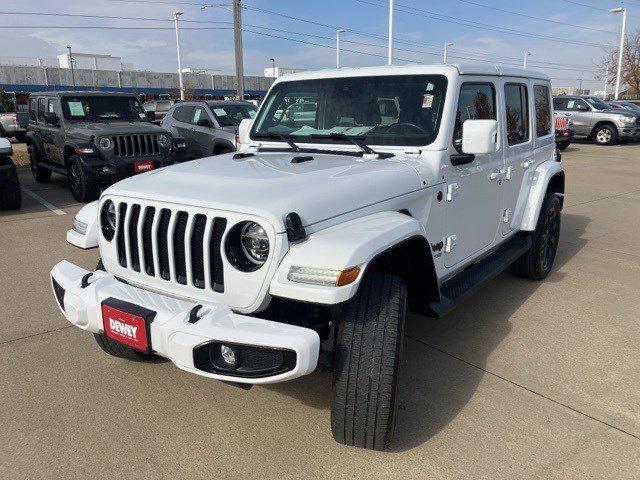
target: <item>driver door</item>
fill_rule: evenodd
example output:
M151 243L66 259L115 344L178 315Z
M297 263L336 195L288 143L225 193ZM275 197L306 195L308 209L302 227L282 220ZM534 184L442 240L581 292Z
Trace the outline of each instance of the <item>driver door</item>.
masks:
M193 141L193 151L196 158L202 158L212 155L214 143L213 140L215 137L215 127L212 119L204 106L200 105L193 107L193 115L191 119L191 134Z
M567 99L566 108L563 112L572 122L572 129L579 135L590 135L593 124L593 113L591 108L584 99L576 98Z

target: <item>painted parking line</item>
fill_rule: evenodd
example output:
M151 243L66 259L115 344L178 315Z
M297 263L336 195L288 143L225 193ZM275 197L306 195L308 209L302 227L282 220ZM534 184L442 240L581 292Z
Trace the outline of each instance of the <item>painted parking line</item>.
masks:
M58 208L34 192L28 189L23 187L22 191L35 200L57 215L66 215L66 212Z

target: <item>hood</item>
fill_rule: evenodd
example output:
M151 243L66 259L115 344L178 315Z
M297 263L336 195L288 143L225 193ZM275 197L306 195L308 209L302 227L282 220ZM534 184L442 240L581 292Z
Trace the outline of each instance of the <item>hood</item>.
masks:
M623 109L617 108L610 108L612 109L602 110L598 110L594 112L597 113L604 115L616 115L635 116L639 116L638 113L631 111Z
M221 129L222 130L224 131L232 134L235 135L238 133L239 126L232 125L230 126L222 126Z
M121 195L134 198L244 213L262 217L271 222L278 232L284 232L284 217L291 212L297 212L306 226L395 197L422 189L422 184L416 170L407 163L397 158L369 160L347 155L270 152L264 152L248 158L233 160L233 153L196 160L160 169L123 180L105 191L105 195ZM292 163L293 157L312 157L312 160Z
M114 121L112 122L85 122L71 123L66 130L72 135L85 136L88 138L92 136L119 135L153 133L167 133L164 129L148 122L141 122Z

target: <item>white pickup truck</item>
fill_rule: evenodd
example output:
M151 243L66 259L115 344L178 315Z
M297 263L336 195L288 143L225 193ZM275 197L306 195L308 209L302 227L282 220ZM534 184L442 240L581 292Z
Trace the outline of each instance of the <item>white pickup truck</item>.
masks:
M53 291L62 313L71 323L93 334L100 348L112 355L138 361L162 355L186 372L247 386L289 380L321 368L333 370L331 426L337 442L372 449L387 449L394 434L398 378L406 312L411 311L434 316L445 316L469 293L508 267L518 276L540 281L550 273L558 246L565 177L555 149L550 82L547 76L527 71L486 66L424 65L329 70L294 74L276 80L255 118L240 124L241 151L163 168L121 181L104 191L99 200L81 209L66 239L81 248L99 247L101 260L96 271L88 271L63 260L51 272ZM285 115L290 105L313 104L312 119Z

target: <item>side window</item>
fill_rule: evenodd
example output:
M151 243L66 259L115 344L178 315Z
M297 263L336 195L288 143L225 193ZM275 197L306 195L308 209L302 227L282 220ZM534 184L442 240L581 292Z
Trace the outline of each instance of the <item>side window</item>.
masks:
M186 123L190 123L192 118L193 112L193 107L189 106L180 106L175 109L173 114L173 118L180 122Z
M51 100L48 100L47 112L50 113L57 113L56 102L57 101L53 99L49 99Z
M566 110L567 108L567 99L563 98L554 98L553 103L555 111L556 110Z
M199 121L203 119L206 119L210 120L208 113L205 111L204 107L198 106L194 107L192 107L193 112L190 119L189 118L189 122L195 125L197 125Z
M526 85L520 84L505 84L505 91L506 125L508 145L513 145L529 141L529 120L528 97Z
M541 85L536 85L534 88L535 114L536 118L536 132L537 138L551 134L552 128L552 115L550 102L549 87Z
M36 121L37 119L37 101L35 98L31 98L29 104L29 116L30 120L32 120Z
M42 98L41 98L39 99L38 100L38 112L37 117L38 115L38 120L43 120L43 117L46 110L46 99Z
M461 152L462 140L462 130L464 121L472 119L496 119L495 96L495 89L492 83L466 83L461 86L455 122L453 141L456 148Z
M577 99L575 102L574 108L572 109L579 111L590 111L591 109L588 104L588 103L581 99Z

